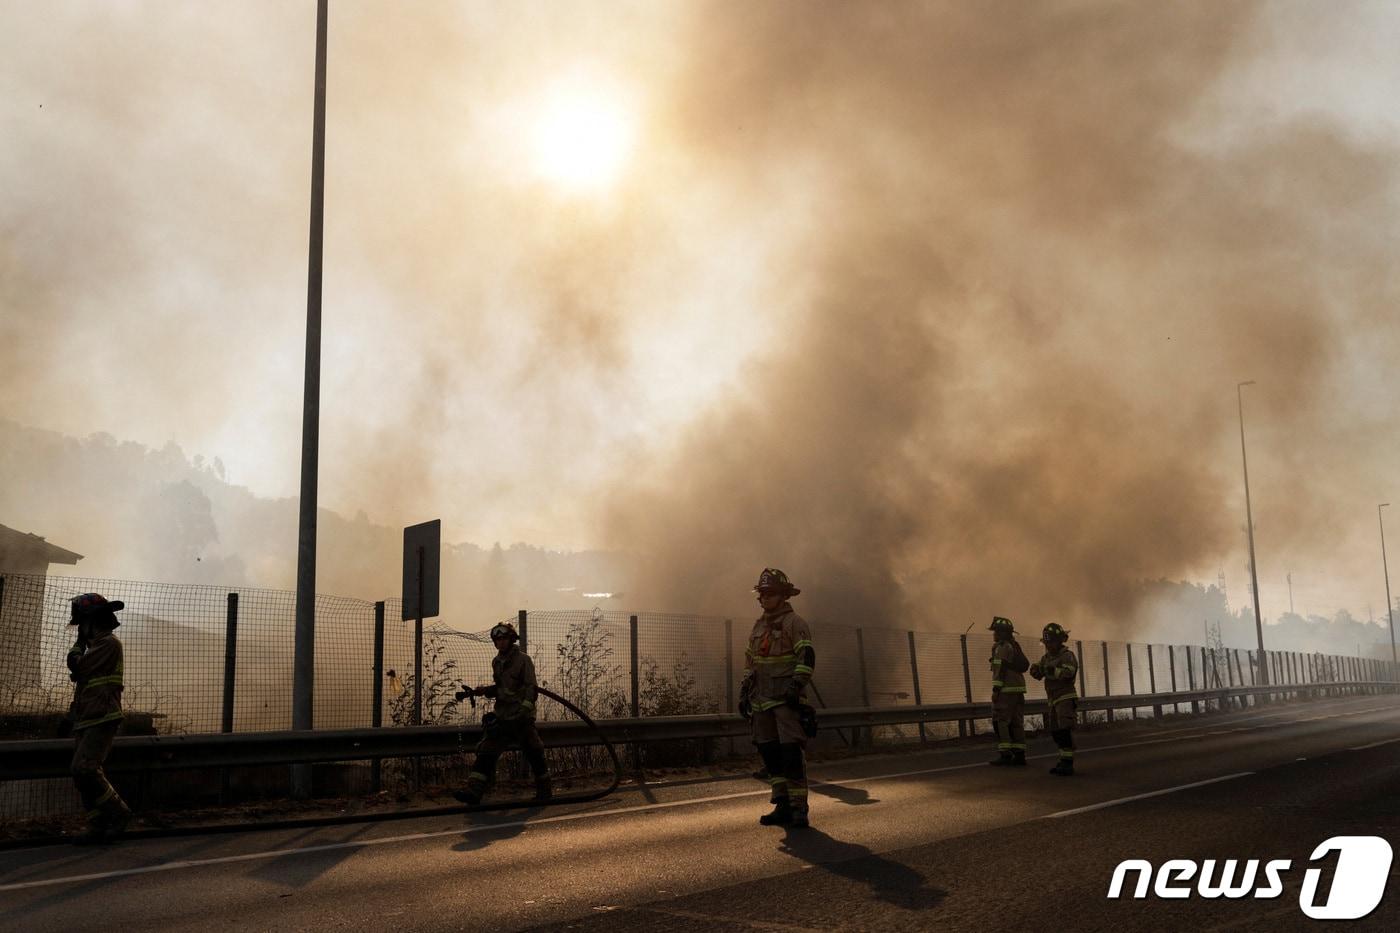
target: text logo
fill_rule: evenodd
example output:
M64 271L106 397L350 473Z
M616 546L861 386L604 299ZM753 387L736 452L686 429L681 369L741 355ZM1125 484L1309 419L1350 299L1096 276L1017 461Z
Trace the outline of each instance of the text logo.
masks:
M1119 899L1131 873L1136 873L1132 898L1147 899L1149 890L1161 899L1186 899L1195 894L1204 899L1253 897L1259 899L1278 898L1284 890L1282 875L1292 868L1292 860L1225 860L1223 864L1213 860L1170 859L1156 868L1147 860L1129 859L1116 865L1107 895L1109 899ZM1339 836L1330 838L1314 849L1308 861L1315 862L1335 852L1339 854L1330 890L1324 903L1315 903L1323 869L1314 867L1306 869L1298 904L1305 915L1312 919L1350 920L1363 918L1376 908L1383 897L1393 856L1391 847L1385 839L1372 836Z

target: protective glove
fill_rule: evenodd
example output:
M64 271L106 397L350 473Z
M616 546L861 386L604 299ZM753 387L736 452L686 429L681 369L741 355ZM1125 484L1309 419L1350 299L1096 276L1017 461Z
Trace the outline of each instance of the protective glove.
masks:
M738 703L738 712L745 721L752 721L752 705L748 695L743 695Z
M1042 669L1038 663L1034 663L1029 666L1028 672L1034 679L1038 680L1042 679L1043 675Z
M802 685L794 681L789 684L785 692L784 699L784 703L790 707L797 708L801 703Z
M65 717L58 724L56 732L56 737L60 739L68 738L72 735L74 723L71 718Z
M474 698L476 690L462 683L462 689L458 690L454 695L455 700L460 701L465 699Z

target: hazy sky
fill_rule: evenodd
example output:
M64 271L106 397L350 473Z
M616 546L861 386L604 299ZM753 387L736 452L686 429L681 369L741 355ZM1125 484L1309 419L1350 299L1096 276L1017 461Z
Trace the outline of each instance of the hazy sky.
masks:
M1236 605L1247 589L1234 384L1246 379L1251 472L1265 612L1287 609L1287 571L1301 610L1384 610L1375 503L1394 499L1394 553L1400 554L1400 437L1396 257L1400 16L1388 4L900 3L333 3L329 43L321 503L392 526L442 516L447 539L635 549L644 555L656 606L713 607L766 563L788 566L832 613L899 612L918 602L954 615L1000 605L1031 611L1115 613L1132 578L1226 576ZM96 431L222 459L231 480L266 496L298 489L315 2L0 2L0 415L80 436Z

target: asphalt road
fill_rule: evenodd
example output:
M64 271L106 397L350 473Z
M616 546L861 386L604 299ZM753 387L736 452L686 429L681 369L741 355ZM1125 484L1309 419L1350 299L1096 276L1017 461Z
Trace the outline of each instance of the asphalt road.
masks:
M873 756L814 767L813 828L805 831L760 827L755 818L766 809L766 789L746 778L627 789L601 802L573 807L292 831L142 841L93 850L62 848L0 852L0 928L8 930L511 930L533 928L593 930L864 930L959 929L1061 930L1302 929L1318 925L1299 908L1299 893L1312 849L1334 835L1380 836L1400 846L1400 696L1373 696L1273 706L1257 711L1115 726L1082 734L1075 778L1046 775L1053 758L1048 739L1033 740L1030 768L988 768L986 746ZM1131 857L1159 864L1169 859L1291 859L1282 895L1273 899L1106 899L1115 864ZM1377 910L1350 928L1400 930L1400 885L1393 884ZM1318 904L1330 888L1336 857L1321 863Z

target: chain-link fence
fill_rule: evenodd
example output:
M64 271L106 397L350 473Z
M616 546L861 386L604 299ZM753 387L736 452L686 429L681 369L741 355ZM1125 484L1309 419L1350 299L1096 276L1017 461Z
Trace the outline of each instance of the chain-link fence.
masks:
M296 594L286 591L8 574L0 576L0 740L52 736L72 691L64 659L71 641L69 598L92 590L126 602L117 634L124 644L126 731L181 733L281 730L291 727ZM522 611L516 619L541 683L599 719L734 712L752 622L696 615L594 611ZM489 683L494 649L485 633L497 619L444 618L423 626L404 620L399 599L374 602L321 595L316 600L314 716L317 729L477 722L485 709L454 699L460 684ZM983 702L991 697L990 634L963 635L848 626L818 621L811 625L818 659L811 700L820 708ZM1257 651L1074 639L1082 696L1153 694L1263 683ZM325 790L355 793L461 780L466 749L449 761L318 766ZM1371 659L1287 652L1264 653L1268 682L1304 684L1342 680L1396 680L1394 666ZM982 720L820 733L820 744L869 745L987 733L991 724ZM0 817L73 811L77 799L66 781L13 783L0 796ZM285 767L199 778L205 794L284 793ZM715 743L697 741L630 751L635 763L683 763L712 755ZM558 766L584 771L604 763L599 749L552 750ZM1163 704L1116 711L1118 718L1161 715ZM568 718L556 704L544 702L541 719ZM161 797L146 782L179 780L153 774L137 790ZM1043 685L1030 681L1028 699L1044 698ZM1165 703L1166 712L1199 706Z

